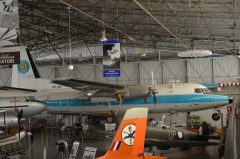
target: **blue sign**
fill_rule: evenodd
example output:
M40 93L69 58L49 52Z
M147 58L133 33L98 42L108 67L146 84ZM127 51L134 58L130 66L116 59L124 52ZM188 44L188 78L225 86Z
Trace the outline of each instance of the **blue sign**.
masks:
M119 40L109 40L105 41L101 41L98 43L103 44L110 44L121 43L121 41Z
M120 70L103 70L103 76L106 77L119 77L120 75Z

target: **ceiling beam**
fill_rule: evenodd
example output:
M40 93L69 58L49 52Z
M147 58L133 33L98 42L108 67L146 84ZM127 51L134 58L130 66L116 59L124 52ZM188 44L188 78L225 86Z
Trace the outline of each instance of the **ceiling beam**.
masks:
M136 4L145 12L152 18L165 30L173 37L185 48L188 49L189 47L183 43L175 33L174 33L167 27L158 19L149 12L151 11L149 11L141 4L136 0L134 0L132 1Z

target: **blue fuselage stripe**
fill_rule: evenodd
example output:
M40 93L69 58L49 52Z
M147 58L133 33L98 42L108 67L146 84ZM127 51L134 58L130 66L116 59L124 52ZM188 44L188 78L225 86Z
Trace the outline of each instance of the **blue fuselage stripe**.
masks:
M205 94L182 94L180 95L160 95L156 96L156 104L162 104L166 105L177 104L189 104L202 103L221 102L228 102L228 97L226 96L217 95ZM83 101L79 99L61 99L57 100L47 100L43 101L48 105L46 106L60 106L64 107L65 106L93 106L104 105L108 105L108 103L100 102L102 103L93 103L89 101ZM124 99L122 104L123 106L132 105L154 104L154 100L153 96L151 96L146 99L142 98L134 99ZM119 102L111 102L111 106L118 105L119 105Z

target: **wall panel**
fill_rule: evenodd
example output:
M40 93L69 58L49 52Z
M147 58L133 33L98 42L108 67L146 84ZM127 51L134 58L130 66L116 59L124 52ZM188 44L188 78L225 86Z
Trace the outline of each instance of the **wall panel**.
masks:
M39 67L38 70L39 73L41 78L48 79L52 80L55 79L55 68L53 67Z
M66 66L58 67L39 67L38 69L41 77L51 80L57 78L79 78L85 80L104 82L118 84L141 84L146 85L151 84L151 72L154 71L154 79L158 84L165 83L170 83L170 81L180 80L180 82L210 83L231 82L238 82L237 78L240 74L240 64L239 59L233 56L225 56L225 57L193 59L183 60L172 60L152 61L143 61L140 63L129 63L121 62L121 77L116 77L104 78L102 74L103 68L103 64L83 64L75 66L73 71L68 70ZM11 68L5 69L0 69L0 84L9 86L11 82Z
M228 82L236 82L238 81L237 77L239 76L240 69L239 71L239 59L233 56L225 56L227 57L222 57L214 58L213 62L214 68L214 77L215 83Z
M187 76L186 65L186 61L184 60L164 60L162 61L163 69L163 83L170 83L171 81L180 80L181 83L186 82L187 82Z
M121 77L117 78L119 79L119 84L140 84L139 77L140 79L139 72L139 64L137 63L122 63L121 66Z
M187 68L188 82L191 83L211 83L213 82L212 73L213 75L212 69L213 71L212 63L212 59L208 58L203 58L205 59L191 59L187 61Z
M70 70L66 67L56 67L55 72L55 78L73 78L74 76L74 71L76 70Z
M95 65L79 65L75 67L75 69L74 73L75 73L74 77L77 78L81 79L82 80L86 80L95 81L96 77L95 76Z
M148 85L151 84L152 80L152 75L151 75L152 73L150 72L153 72L153 76L155 81L159 84L163 83L162 82L162 70L161 63L158 61L148 61L150 62L145 62L139 63L140 83L140 84L144 85Z

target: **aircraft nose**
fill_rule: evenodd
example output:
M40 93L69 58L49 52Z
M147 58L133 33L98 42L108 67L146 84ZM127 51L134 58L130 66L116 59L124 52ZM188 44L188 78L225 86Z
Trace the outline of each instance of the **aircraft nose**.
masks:
M233 102L233 98L229 97L231 98L228 98L229 104L232 104Z
M221 102L227 105L227 103L228 105L230 101L228 96L218 95L213 95L215 100L215 102Z

